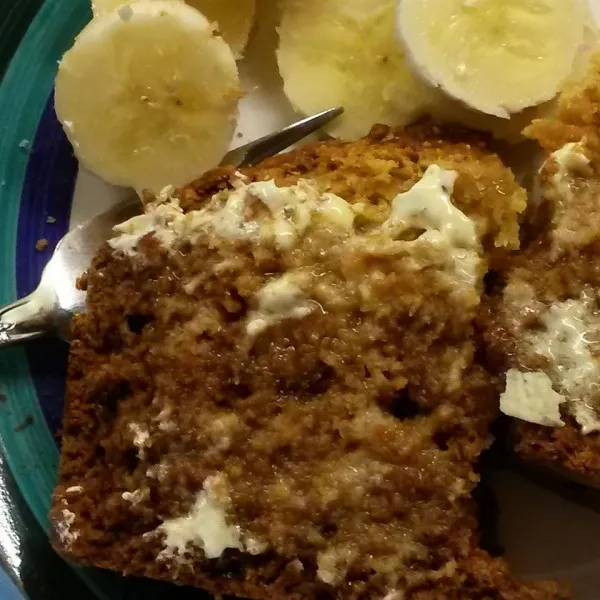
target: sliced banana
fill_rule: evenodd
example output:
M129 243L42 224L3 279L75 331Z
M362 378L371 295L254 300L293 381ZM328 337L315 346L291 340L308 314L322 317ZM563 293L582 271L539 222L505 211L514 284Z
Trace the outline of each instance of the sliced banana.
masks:
M414 76L406 63L403 52L396 40L394 30L395 0L287 0L283 4L278 61L286 95L297 110L307 115L334 106L344 106L345 114L333 122L329 129L331 134L344 139L354 139L365 135L374 123L402 126L424 114L436 93Z
M188 4L196 8L206 15L209 20L217 22L219 31L227 43L229 43L236 58L241 58L248 41L254 22L256 9L255 0L186 0Z
M126 0L91 0L91 5L93 16L96 17L104 15L127 3Z
M83 30L60 63L55 88L56 112L81 163L110 183L142 189L157 190L167 185L183 185L220 162L232 139L240 93L237 67L229 46L215 34L209 21L198 11L180 2L154 0L137 2L95 19Z
M584 12L579 0L399 0L397 22L400 37L415 69L429 82L473 108L485 113L505 118L528 107L540 104L554 97L571 71L584 35Z
M236 58L241 58L246 45L254 22L255 12L255 0L185 0L187 4L202 12L209 20L218 24L218 28L225 41L230 45ZM92 10L95 17L109 13L126 3L126 0L92 0Z

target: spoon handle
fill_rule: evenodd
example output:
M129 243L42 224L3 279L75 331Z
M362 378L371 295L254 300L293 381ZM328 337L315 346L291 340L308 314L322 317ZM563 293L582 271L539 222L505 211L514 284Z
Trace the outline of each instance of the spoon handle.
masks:
M290 125L275 133L270 134L228 152L220 165L251 166L256 165L265 159L275 155L319 130L344 112L343 107L335 107L302 119Z
M12 323L0 323L0 348L6 347L34 340L46 335L46 332L42 331L38 331L20 332Z
M47 333L43 320L39 318L39 312L32 310L32 300L34 294L31 295L6 306L0 308L0 348L9 346L37 339L43 336Z

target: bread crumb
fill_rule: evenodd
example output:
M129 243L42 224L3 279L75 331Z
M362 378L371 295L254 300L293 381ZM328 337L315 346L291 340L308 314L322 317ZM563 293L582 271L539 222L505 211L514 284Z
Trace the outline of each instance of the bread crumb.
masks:
M14 432L19 432L24 430L34 424L34 419L32 415L27 415L23 421L14 427Z
M47 239L45 238L40 238L42 239L38 239L35 245L36 250L40 252L44 250L45 250L49 243Z

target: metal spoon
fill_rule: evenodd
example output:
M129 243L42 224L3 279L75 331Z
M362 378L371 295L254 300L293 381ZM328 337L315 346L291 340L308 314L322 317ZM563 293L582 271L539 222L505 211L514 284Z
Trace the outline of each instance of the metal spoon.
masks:
M141 203L136 196L117 205L68 232L57 245L53 255L43 271L40 283L34 292L10 305L0 308L0 348L22 342L33 340L46 335L55 335L68 341L70 321L74 313L85 312L85 293L77 289L76 280L87 269L98 250L110 237L114 226L141 212ZM222 161L222 165L250 166L278 153L311 134L341 114L344 108L337 107L306 118L274 133L229 152Z

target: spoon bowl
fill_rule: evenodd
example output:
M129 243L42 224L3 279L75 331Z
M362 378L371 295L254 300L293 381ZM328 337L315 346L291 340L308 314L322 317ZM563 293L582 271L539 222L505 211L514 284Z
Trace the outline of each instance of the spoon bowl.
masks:
M142 204L138 196L132 192L132 196L67 233L57 245L53 255L43 271L40 283L34 292L10 305L0 308L0 347L28 341L50 334L68 341L71 320L74 314L85 312L85 293L77 288L77 281L90 265L94 256L111 235L114 226L142 212ZM313 133L342 113L344 108L338 107L305 118L277 132L230 151L223 159L221 165L247 166L255 164L287 148Z

